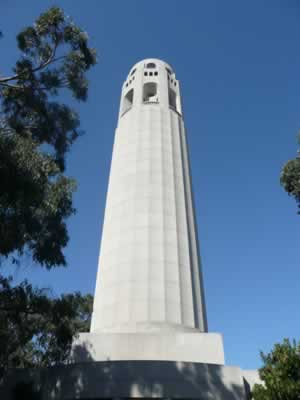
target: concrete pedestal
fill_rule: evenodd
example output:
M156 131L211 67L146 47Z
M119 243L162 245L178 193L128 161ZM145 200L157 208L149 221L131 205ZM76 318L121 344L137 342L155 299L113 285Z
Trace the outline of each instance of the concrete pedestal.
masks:
M13 392L18 384L31 384L38 400L97 399L107 399L154 398L214 400L250 400L250 390L254 383L261 383L258 376L257 371L244 371L237 367L224 365L224 356L222 336L216 333L183 332L141 333L127 333L96 334L86 333L80 334L73 344L72 357L69 364L48 368L11 370L5 375L0 388L0 400L14 400Z
M213 400L248 400L247 384L244 379L242 370L237 367L188 362L140 361L109 361L105 362L89 362L73 364L45 369L10 371L0 389L0 399L13 400L13 388L20 382L31 382L40 400L93 399L107 399L116 398L120 399L139 398L159 398Z
M224 365L224 355L223 340L221 334L215 333L187 332L162 332L158 333L83 333L74 341L72 355L73 362L83 362L92 360L97 361L115 361L130 360L134 361L138 360L145 361L147 360L192 362Z

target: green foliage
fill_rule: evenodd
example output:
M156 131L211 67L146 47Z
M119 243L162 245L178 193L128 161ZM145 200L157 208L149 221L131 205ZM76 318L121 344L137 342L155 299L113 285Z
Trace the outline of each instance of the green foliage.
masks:
M284 166L281 173L280 182L283 187L287 193L295 198L299 208L300 209L300 157L288 161ZM299 209L298 214L300 214L300 210ZM300 136L299 139L300 142Z
M298 400L300 397L300 341L297 345L296 340L291 343L288 339L284 339L283 344L275 344L274 349L267 355L261 353L261 357L263 361L264 365L259 371L260 378L264 381L263 385L255 385L252 393L254 400Z
M0 188L0 254L7 256L14 251L22 253L25 246L32 252L33 259L49 268L54 265L65 264L65 259L61 249L68 243L68 235L64 220L74 212L72 205L72 193L75 187L75 182L62 174L52 157L41 153L36 143L28 138L16 135L8 136L0 134L0 178L2 190Z
M83 296L79 293L63 295L57 298L52 296L49 290L35 288L26 281L17 286L12 286L10 278L0 277L0 367L4 368L13 367L25 367L48 366L64 362L68 357L73 337L79 332L89 331L92 308L92 295Z
M85 101L88 93L87 71L96 63L96 51L89 47L87 34L78 27L58 7L52 7L38 18L33 25L26 28L16 37L21 55L16 63L11 76L0 78L0 256L19 263L23 253L30 254L33 260L49 269L56 266L67 265L63 252L69 238L65 221L75 212L72 202L72 195L75 188L75 181L64 174L66 154L80 134L78 113L66 104L59 102L57 98L63 91L72 95L76 100ZM83 296L78 293L54 297L49 290L35 288L26 280L15 287L12 280L0 274L0 368L46 366L63 362L67 359L73 337L80 331L88 331L92 306L91 295ZM27 392L20 387L19 397Z
M290 195L294 196L298 204L298 207L300 207L300 159L298 158L297 158L293 160L289 160L285 165L282 171L281 178L281 183L284 188Z
M65 221L75 211L72 205L72 194L75 188L75 182L64 175L66 154L79 135L79 116L74 110L65 104L59 103L55 98L59 95L61 90L69 90L76 100L86 100L88 89L86 73L96 62L96 51L88 46L88 36L67 17L60 8L52 7L40 16L33 25L26 28L17 35L18 46L22 53L15 66L13 75L5 78L0 78L0 96L1 100L0 117L0 255L7 257L11 254L21 254L25 251L30 253L34 261L49 268L66 264L63 249L69 240Z

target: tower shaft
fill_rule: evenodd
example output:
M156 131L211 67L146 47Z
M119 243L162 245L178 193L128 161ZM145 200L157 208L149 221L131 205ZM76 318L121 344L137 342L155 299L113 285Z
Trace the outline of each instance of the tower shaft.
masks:
M123 85L118 125L116 130L106 204L92 321L91 332L146 332L166 330L194 330L207 331L206 314L191 183L186 136L182 114L179 84L170 66L159 60L145 60L135 65Z

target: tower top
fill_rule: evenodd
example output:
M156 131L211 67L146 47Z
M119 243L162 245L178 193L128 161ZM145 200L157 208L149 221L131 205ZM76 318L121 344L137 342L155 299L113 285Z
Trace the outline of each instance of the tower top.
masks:
M166 70L170 75L173 74L173 69L170 65L164 61L156 58L146 58L148 59L144 59L136 63L131 69L128 75L129 78L129 76L134 74L136 70L137 69L141 67L149 69L154 69L159 67L161 68L162 67L166 69Z
M179 83L171 66L167 63L161 60L154 58L147 58L136 63L130 70L123 84L122 90L119 117L119 121L123 116L127 115L127 111L134 110L139 113L144 106L152 106L156 108L163 108L167 110L171 109L177 113L182 118L182 109Z

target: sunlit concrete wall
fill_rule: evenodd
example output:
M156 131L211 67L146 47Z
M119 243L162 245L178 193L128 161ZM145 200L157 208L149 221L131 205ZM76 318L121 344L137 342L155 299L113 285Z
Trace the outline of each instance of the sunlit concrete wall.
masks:
M91 332L146 332L166 330L181 330L194 328L203 332L207 331L206 313L193 202L186 136L183 119L179 83L169 65L157 59L148 59L137 64L133 67L123 85L118 125L116 130L106 204L95 296Z

